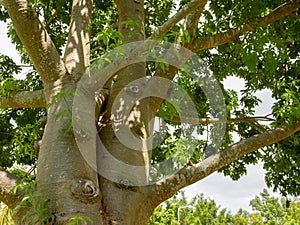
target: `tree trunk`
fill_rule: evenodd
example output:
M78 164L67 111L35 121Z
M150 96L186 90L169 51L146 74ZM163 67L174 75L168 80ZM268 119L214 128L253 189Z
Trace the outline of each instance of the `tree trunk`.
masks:
M143 100L139 99L142 87L131 82L146 76L146 63L138 63L129 66L118 74L116 78L117 81L113 84L108 101L106 113L101 120L103 128L100 132L100 139L102 144L99 150L100 154L99 161L99 171L100 175L105 175L100 177L100 188L102 195L102 204L104 224L144 224L151 215L156 205L147 194L140 186L147 185L149 177L150 155L151 146L149 136L152 132L154 114L148 105ZM139 41L144 40L145 36L144 31L144 0L130 1L115 1L118 7L119 17L119 30L123 35L125 42ZM137 21L139 25L134 27L127 26L121 22L129 19ZM129 97L127 98L121 94L121 98L117 96L125 90ZM133 106L128 112L121 106Z
M55 216L56 224L66 224L71 217L75 216L87 216L94 220L95 224L100 224L100 195L96 171L91 168L83 158L78 148L71 128L72 110L73 95L67 94L75 91L76 85L70 82L66 82L50 88L46 91L46 99L49 104L52 104L48 111L48 116L39 156L38 161L37 192L42 194L42 199L49 199L48 205L49 211ZM63 93L59 98L57 93Z
M100 135L102 143L98 157L100 168L100 177L84 158L78 148L71 126L73 95L68 93L75 92L76 85L71 82L65 82L55 87L52 87L45 91L47 103L51 105L48 111L48 119L43 138L38 161L37 192L41 193L42 199L49 199L47 207L55 219L55 224L68 224L71 218L75 216L87 217L93 220L95 224L120 224L133 225L144 224L151 215L158 202L154 202L153 199L137 184L144 185L148 178L148 152L146 155L142 147L147 135L143 136L144 128L138 126L133 129L140 141L136 144L141 149L140 151L132 150L121 143L116 137L112 126L107 126L101 130ZM128 163L130 169L139 164L141 169L134 170L125 170L121 167L114 167L114 162L109 159L108 152L123 162ZM149 117L149 111L142 111L141 114L145 114ZM108 150L106 153L101 150L104 146ZM109 177L102 177L101 173ZM29 217L27 221L34 220ZM88 149L93 152L96 149ZM125 122L122 126L126 126Z

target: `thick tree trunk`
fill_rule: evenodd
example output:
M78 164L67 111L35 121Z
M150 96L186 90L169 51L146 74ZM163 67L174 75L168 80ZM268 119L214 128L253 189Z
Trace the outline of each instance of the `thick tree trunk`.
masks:
M105 127L100 133L103 144L111 153L122 161L128 163L129 166L133 164L142 166L140 170L122 170L122 168L114 168L113 164L106 155L101 152L99 161L102 170L106 170L105 174L111 176L107 178L100 176L99 181L96 173L81 155L71 128L71 111L73 96L66 93L75 91L76 84L68 82L52 87L45 92L47 102L52 104L48 111L48 119L43 138L38 163L37 192L42 194L42 199L49 199L47 206L50 213L54 215L55 220L55 224L67 224L72 217L76 216L89 217L94 221L94 224L118 224L135 225L144 224L151 215L157 203L152 201L151 196L135 183L140 181L142 186L147 181L148 173L147 164L142 149L143 137L137 145L141 146L141 151L131 150L118 141L111 126ZM132 178L134 183L133 185L130 183ZM88 149L93 152L96 149Z
M156 205L148 194L139 187L147 184L149 177L150 151L151 145L148 138L152 131L153 126L151 120L154 116L152 110L138 97L143 87L130 82L146 77L146 67L145 62L131 65L117 75L117 82L114 83L110 92L106 113L102 119L102 124L103 128L100 132L100 138L102 144L99 150L99 165L100 175L105 175L100 177L100 189L102 193L102 204L104 219L104 224L132 224L137 225L145 223L152 213ZM123 35L125 42L141 41L145 39L144 28L144 0L131 0L129 1L115 1L118 7L119 17L119 30ZM138 22L138 26L127 26L121 22L132 20ZM126 98L124 95L119 98L117 97L124 89L130 98ZM124 106L133 106L127 114ZM117 110L111 109L114 103Z

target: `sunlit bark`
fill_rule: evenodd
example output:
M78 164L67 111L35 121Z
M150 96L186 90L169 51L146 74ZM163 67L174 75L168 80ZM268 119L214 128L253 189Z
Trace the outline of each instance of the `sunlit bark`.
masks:
M12 92L6 97L0 97L0 108L42 108L46 106L46 103L43 90L38 90L36 91L30 91L16 92Z

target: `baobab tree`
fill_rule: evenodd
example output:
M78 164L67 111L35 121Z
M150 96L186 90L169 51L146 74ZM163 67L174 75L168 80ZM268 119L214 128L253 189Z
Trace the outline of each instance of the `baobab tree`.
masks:
M157 205L174 195L177 191L204 178L219 169L236 179L245 173L245 165L262 159L267 170L267 183L285 194L299 194L299 132L300 128L299 93L299 1L260 1L256 0L238 1L214 1L198 0L184 1L158 0L97 1L87 0L60 1L44 0L2 0L0 19L9 22L9 36L20 53L23 62L34 67L23 81L12 76L21 69L7 57L1 55L1 141L0 200L13 209L15 224L66 224L78 221L83 224L145 224ZM271 89L275 102L272 115L253 117L253 109L260 102L253 94L260 89ZM234 76L244 79L246 87L240 100L234 91L226 90L222 83L227 76ZM10 169L13 164L34 165L34 176ZM234 144L233 132L241 138ZM270 122L261 125L261 120Z

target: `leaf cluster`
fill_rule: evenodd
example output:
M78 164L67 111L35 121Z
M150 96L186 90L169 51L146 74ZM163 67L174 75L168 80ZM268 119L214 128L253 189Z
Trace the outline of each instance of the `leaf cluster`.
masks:
M44 110L36 109L0 109L0 167L9 168L15 163L22 165L30 165L34 164L37 158L34 148L34 142L41 138L39 121L37 122L39 118L45 114ZM39 77L35 71L29 71L26 75L26 79L20 79L16 78L21 71L20 66L16 65L8 56L0 55L0 97L6 97L15 92L20 91L30 91L41 88L41 82Z
M36 192L35 191L36 184L34 180L29 182L23 179L14 187L13 192L16 193L18 189L23 189L25 193L25 195L22 199L19 205L13 209L13 213L15 213L19 210L21 209L26 210L25 214L22 218L22 222L31 225L39 223L42 224L50 224L51 221L54 221L54 216L47 211L46 206L46 205L48 201L47 199L43 199L41 194Z

